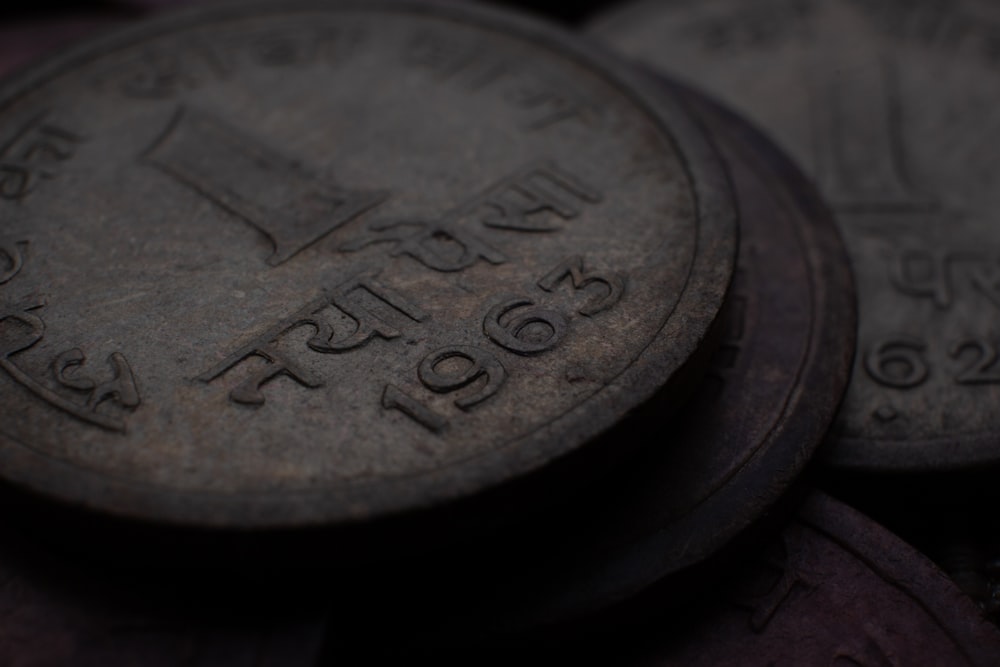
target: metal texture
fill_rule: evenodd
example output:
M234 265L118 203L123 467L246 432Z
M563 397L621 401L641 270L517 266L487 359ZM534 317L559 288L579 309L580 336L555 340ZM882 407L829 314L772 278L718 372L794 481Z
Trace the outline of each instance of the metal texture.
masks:
M883 665L896 664L993 666L1000 655L1000 632L981 618L979 611L931 562L887 531L841 503L818 494L810 498L795 520L760 558L747 564L733 579L720 582L720 599L707 601L701 610L666 628L656 623L641 638L629 637L615 653L617 664L652 665ZM637 642L642 647L625 659Z
M51 553L28 542L9 530L5 522L3 529L3 552L0 556L0 663L6 666L61 667L178 667L304 667L318 665L325 626L322 613L292 596L261 596L260 577L235 590L219 585L219 580L195 582L187 575L164 575L151 587L149 578L69 562L64 554Z
M404 600L438 600L438 610L462 610L455 622L466 629L446 629L440 642L454 644L456 636L536 630L598 612L630 598L655 584L670 588L670 576L685 579L684 570L716 555L769 511L800 474L822 440L849 379L856 327L852 278L832 216L794 164L746 122L692 91L670 86L709 132L731 172L741 218L741 241L736 280L724 320L724 337L709 375L677 420L664 423L662 411L636 415L609 434L620 442L641 441L644 448L559 516L541 514L515 538L505 533L499 543L489 542L478 551L457 551L449 559L436 554L431 562L409 562L393 573L399 580L385 585L383 570L378 584L362 586L362 597L381 585L404 602L375 599L372 613L381 619L398 613L406 626L418 626L421 642L431 635ZM438 631L447 624L427 613L424 619ZM488 580L466 585L484 570L493 573ZM455 600L442 603L453 582ZM413 585L419 590L397 595Z
M673 379L705 340L728 288L736 247L733 203L721 166L696 127L674 102L566 33L496 11L443 3L245 3L175 14L74 50L9 82L0 93L0 299L0 469L5 480L45 495L118 515L201 526L283 527L359 520L441 504L525 475L575 451Z
M1000 368L996 365L1000 326L995 214L1000 170L992 144L995 101L1000 94L995 37L1000 29L1000 5L972 0L946 3L932 1L768 0L749 4L738 0L683 1L640 3L596 19L590 30L625 53L673 73L709 91L763 125L814 177L837 214L859 285L859 345L852 382L836 425L829 459L838 466L863 470L923 470L964 467L1000 461Z

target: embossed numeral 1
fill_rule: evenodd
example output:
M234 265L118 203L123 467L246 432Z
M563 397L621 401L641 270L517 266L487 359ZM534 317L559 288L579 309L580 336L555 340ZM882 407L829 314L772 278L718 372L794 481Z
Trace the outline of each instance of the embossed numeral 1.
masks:
M443 430L447 425L447 419L436 412L428 408L412 397L394 385L388 384L385 388L382 399L382 406L388 410L397 409L431 431L437 433Z
M427 389L439 394L455 392L470 386L481 378L486 378L483 387L473 394L455 399L455 405L464 410L474 407L494 395L506 381L507 373L499 361L489 352L472 346L456 345L439 349L428 355L419 365L417 373L420 380ZM387 409L397 409L431 431L437 433L443 430L448 424L447 419L394 385L388 384L383 392L382 406Z

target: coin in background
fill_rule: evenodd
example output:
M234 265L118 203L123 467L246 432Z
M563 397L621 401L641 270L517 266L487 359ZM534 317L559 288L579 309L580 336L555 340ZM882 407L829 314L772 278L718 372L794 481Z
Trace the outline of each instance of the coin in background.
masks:
M1000 26L1000 10L995 4L980 2L801 0L769 0L750 4L733 0L700 2L645 2L597 18L590 31L622 51L706 89L762 124L815 178L837 214L859 284L859 345L851 384L834 431L830 460L838 466L859 470L937 470L1000 462L1000 367L995 363L1000 342L1000 259L992 249L999 238L994 213L998 205L1000 168L991 138L996 126L993 110L1000 95L995 36Z
M805 504L798 517L762 555L729 580L718 582L722 600L707 600L700 611L662 625L654 623L624 641L616 655L633 653L623 664L664 665L776 664L901 664L994 665L1000 652L1000 632L982 619L974 605L923 556L862 515L828 497L816 494Z

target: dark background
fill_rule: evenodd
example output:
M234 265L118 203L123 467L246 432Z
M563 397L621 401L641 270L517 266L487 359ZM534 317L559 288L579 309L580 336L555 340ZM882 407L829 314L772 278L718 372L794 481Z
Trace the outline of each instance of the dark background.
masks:
M197 4L198 0L188 0L181 2L174 0L33 0L29 2L0 2L0 22L25 19L35 20L48 16L62 14L127 14L153 7L166 7L172 4ZM546 16L552 20L568 23L576 23L582 21L589 15L614 4L622 4L611 0L565 0L561 2L542 0L494 0L490 4L503 5Z

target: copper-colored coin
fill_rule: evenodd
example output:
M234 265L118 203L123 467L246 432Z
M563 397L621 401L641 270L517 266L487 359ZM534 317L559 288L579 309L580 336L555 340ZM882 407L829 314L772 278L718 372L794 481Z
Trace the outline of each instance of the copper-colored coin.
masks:
M1000 461L1000 365L996 364L1000 342L996 208L1000 168L990 138L1000 91L995 37L1000 27L1000 8L994 3L966 0L944 3L931 0L862 2L843 0L710 0L706 2L645 2L599 17L590 30L625 53L677 75L719 96L766 128L816 179L836 212L859 284L859 344L852 382L836 425L830 460L839 466L867 470L903 470L956 468Z
M577 451L658 390L675 386L684 365L702 348L728 287L737 244L732 199L721 168L700 132L674 102L566 33L500 12L445 4L305 1L210 7L165 17L88 45L10 81L0 92L0 393L0 477L46 496L119 515L201 526L284 527L354 521L443 504L527 475Z

